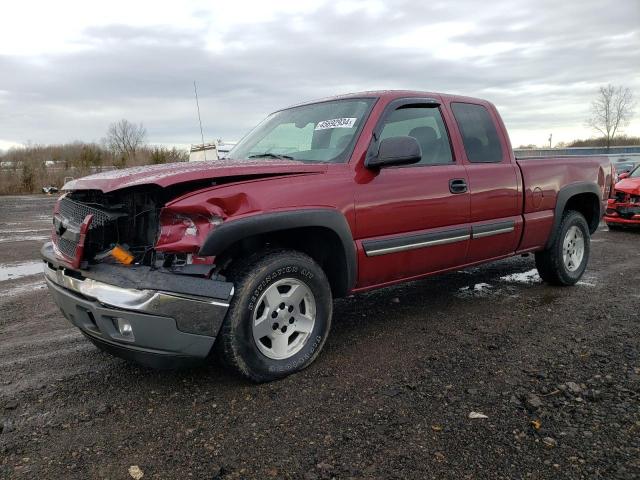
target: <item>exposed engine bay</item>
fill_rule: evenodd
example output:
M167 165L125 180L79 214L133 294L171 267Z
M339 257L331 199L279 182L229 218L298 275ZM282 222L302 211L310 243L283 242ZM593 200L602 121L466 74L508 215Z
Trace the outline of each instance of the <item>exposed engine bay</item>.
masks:
M167 202L180 195L182 191L148 186L105 193L97 190L82 190L70 192L60 198L54 213L53 241L58 251L68 259L75 259L79 245L83 248L82 255L84 266L99 263L117 263L171 268L186 265L188 253L165 253L156 251L155 247L160 233L161 211ZM88 216L92 217L84 233L82 225Z
M107 194L97 191L79 191L70 193L61 199L59 206L59 218L77 225L81 224L87 214L94 215L86 238L84 256L89 261L118 245L124 246L133 256L136 263L150 265L152 260L151 255L157 234L159 211L163 203L156 192L145 190L133 190L126 193L120 192ZM72 257L75 245L62 241L58 246L63 253ZM58 227L57 223L54 219L54 226Z

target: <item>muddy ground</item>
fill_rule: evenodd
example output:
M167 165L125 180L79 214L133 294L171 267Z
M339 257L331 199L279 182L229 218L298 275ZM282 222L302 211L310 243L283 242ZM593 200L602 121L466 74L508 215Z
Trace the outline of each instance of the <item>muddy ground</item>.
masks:
M604 227L593 237L591 266L579 286L563 289L546 286L535 276L533 258L517 258L337 301L332 331L323 353L310 369L281 381L262 385L249 384L214 365L176 372L143 369L98 351L64 320L46 291L37 264L39 248L49 229L50 196L0 197L0 478L83 478L127 479L142 470L145 478L295 478L463 479L468 478L639 478L640 469L640 232L610 232ZM468 418L473 411L488 418Z

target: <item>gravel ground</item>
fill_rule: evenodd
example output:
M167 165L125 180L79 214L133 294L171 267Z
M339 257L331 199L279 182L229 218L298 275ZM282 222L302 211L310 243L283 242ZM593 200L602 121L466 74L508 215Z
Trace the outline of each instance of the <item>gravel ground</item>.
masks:
M336 301L333 329L321 357L306 371L275 383L253 386L213 365L184 371L155 371L141 368L98 351L63 319L34 270L43 236L47 236L52 197L0 197L0 477L5 478L122 478L183 478L229 479L244 478L340 479L549 478L639 478L640 466L640 232L609 232L604 226L593 238L591 264L582 282L574 288L555 288L539 283L531 257L513 259ZM487 418L469 418L472 411Z

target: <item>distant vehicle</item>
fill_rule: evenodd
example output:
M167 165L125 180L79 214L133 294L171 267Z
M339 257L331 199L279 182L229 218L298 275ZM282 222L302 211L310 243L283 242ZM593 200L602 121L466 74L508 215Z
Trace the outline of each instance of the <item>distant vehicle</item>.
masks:
M623 227L632 226L636 227L640 226L640 164L630 172L625 172L620 174L620 181L615 184L612 198L608 200L607 208L604 219L608 226L612 230L619 229Z
M539 275L551 285L572 286L582 277L590 256L590 237L597 229L612 189L613 168L607 156L515 158L505 126L495 106L484 100L436 93L383 91L354 94L303 104L273 113L237 145L225 162L163 164L101 173L70 182L54 208L52 240L41 249L47 286L66 317L99 347L114 354L153 366L174 366L183 361L205 361L215 348L229 366L253 381L278 379L309 366L319 354L330 330L334 298L526 253L534 253Z
M57 187L53 186L43 186L42 188L42 192L46 194L51 194L56 193L60 190Z
M616 182L620 180L619 176L624 173L629 173L633 170L639 165L640 165L640 161L633 161L625 159L623 160L618 160L618 162L614 163L614 167L616 171Z

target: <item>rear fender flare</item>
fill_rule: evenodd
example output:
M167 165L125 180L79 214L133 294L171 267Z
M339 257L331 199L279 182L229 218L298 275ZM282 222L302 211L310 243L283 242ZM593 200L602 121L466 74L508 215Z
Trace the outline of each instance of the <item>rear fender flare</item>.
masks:
M593 182L579 182L565 186L558 192L554 215L554 221L550 237L547 242L546 248L550 248L557 236L564 211L569 200L576 195L586 193L591 193L595 194L598 200L600 210L598 219L600 219L604 213L601 200L602 192L599 186Z
M198 253L201 256L213 256L221 254L234 243L243 239L257 235L304 227L324 227L334 232L339 238L343 248L346 261L347 289L351 290L355 286L357 275L357 261L355 245L349 225L344 215L337 210L329 209L303 209L305 210L288 211L260 214L226 222L216 227L210 232Z

